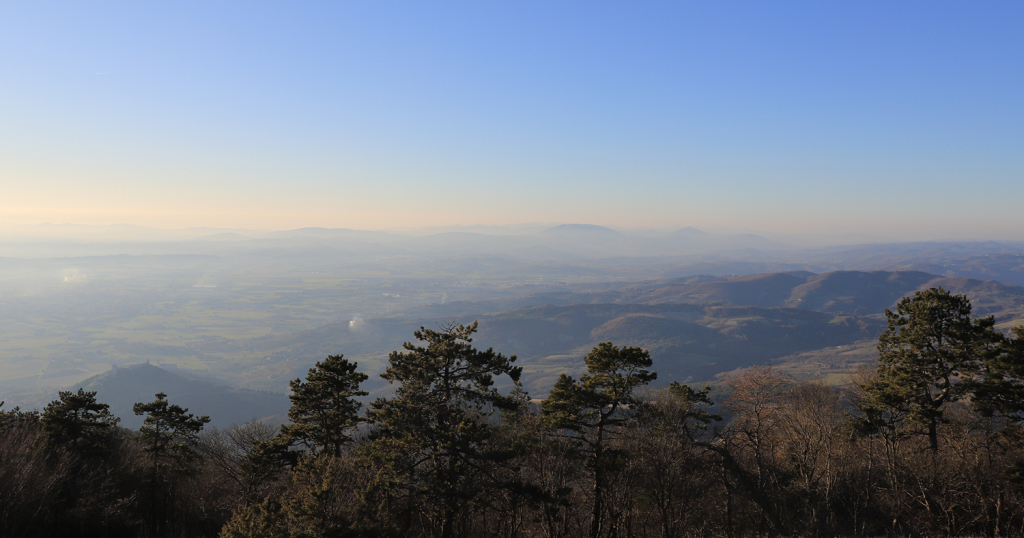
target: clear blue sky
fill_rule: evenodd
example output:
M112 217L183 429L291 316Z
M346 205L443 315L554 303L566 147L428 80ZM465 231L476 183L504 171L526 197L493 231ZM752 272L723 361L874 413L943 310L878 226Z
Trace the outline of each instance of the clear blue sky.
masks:
M733 227L782 232L866 232L902 237L1024 238L1024 10L1022 2L417 2L358 2L5 2L0 11L0 222L132 223L164 227L199 226L278 228L309 226L376 228L484 223L581 222L629 227L662 226Z

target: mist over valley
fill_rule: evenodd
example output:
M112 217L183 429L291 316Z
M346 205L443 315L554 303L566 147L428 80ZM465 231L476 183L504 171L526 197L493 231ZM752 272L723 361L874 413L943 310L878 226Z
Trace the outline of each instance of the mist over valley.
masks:
M0 400L25 407L41 407L60 390L82 386L102 392L127 424L137 422L126 402L150 382L117 383L111 374L143 363L189 380L162 389L223 426L253 418L284 417L288 384L329 354L343 354L370 375L368 400L393 389L377 376L387 366L387 355L410 339L415 328L480 321L477 345L519 357L525 389L535 398L543 398L559 374L583 372L582 357L602 340L650 349L660 382L715 383L723 374L751 366L774 364L804 378L843 383L856 366L873 362L875 339L884 326L883 310L916 291L938 286L971 297L977 315L995 315L1000 326L1010 327L1024 318L1024 244L1003 242L961 243L886 243L802 248L750 235L716 235L692 228L651 236L586 225L556 225L541 229L515 228L502 235L445 231L423 235L334 229L304 229L276 232L238 230L229 232L133 229L134 239L117 227L87 227L74 239L23 237L0 244L0 315L3 321L0 337Z

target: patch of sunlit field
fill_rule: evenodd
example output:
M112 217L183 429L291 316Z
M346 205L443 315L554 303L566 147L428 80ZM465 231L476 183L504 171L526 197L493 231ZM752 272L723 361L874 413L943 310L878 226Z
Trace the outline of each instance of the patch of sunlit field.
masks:
M583 361L585 353L579 354L551 355L517 363L523 367L522 380L524 387L531 396L545 397L562 373L577 377L587 369Z
M784 373L798 380L816 380L832 386L848 384L851 380L851 375L862 367L876 364L878 355L877 348L877 340L864 340L853 344L810 351L779 358L773 361L772 365Z
M1007 321L1000 321L997 317L997 323L995 326L996 329L1003 331L1008 331L1013 328L1020 326L1024 326L1024 317L1014 317L1016 318L1005 320Z

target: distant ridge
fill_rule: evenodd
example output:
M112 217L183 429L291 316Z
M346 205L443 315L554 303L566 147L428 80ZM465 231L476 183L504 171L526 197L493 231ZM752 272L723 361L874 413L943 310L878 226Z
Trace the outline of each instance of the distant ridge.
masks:
M670 285L628 296L620 300L651 304L670 303L714 303L755 306L762 308L795 308L846 315L868 316L881 314L885 308L891 308L904 296L911 295L916 291L940 286L952 292L966 294L972 301L975 315L999 314L1005 317L1024 309L1024 287L1004 284L991 280L947 277L916 271L836 271L818 274L801 271L792 271L727 277L718 280Z
M624 235L619 232L603 226L588 224L564 224L539 232L543 234L593 234L612 235L619 236Z
M365 232L358 230L343 228L307 227L295 229L271 232L263 235L267 237L285 238L300 237L330 238L341 237L348 237Z
M233 232L225 232L197 237L196 240L205 241L224 241L247 240L253 239L252 238Z

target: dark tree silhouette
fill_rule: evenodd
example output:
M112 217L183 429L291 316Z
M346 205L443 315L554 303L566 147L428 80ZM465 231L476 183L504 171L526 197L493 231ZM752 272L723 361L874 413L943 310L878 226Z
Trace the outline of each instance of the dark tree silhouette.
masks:
M646 370L653 364L648 351L635 347L618 348L610 342L602 342L585 357L588 374L581 375L578 381L562 373L549 395L542 403L543 414L550 427L573 432L588 455L590 469L593 474L593 499L590 537L596 538L602 534L604 493L608 476L621 454L608 448L609 438L626 420L622 410L639 403L634 394L635 389L656 379L656 374Z
M190 474L193 470L193 463L199 455L196 449L199 442L199 434L211 418L207 416L196 417L185 408L168 403L166 393L157 393L155 401L148 403L136 403L133 408L136 415L147 415L139 432L139 438L150 457L150 511L148 524L151 533L159 535L166 532L164 527L171 520L169 512L175 479Z
M937 426L943 416L942 405L959 400L973 389L983 362L997 350L1002 335L994 330L994 317L971 319L971 302L963 295L954 295L940 287L918 292L912 297L905 297L898 303L896 313L886 309L888 327L879 338L879 362L877 379L863 388L869 396L859 404L869 426L879 422L887 410L901 410L910 424L923 427L929 441L929 447L934 453L938 448Z
M359 385L369 377L365 374L356 371L358 365L345 360L342 355L331 355L310 369L305 382L297 379L290 382L292 393L289 397L292 403L288 416L293 423L285 430L292 440L301 443L315 453L322 450L339 457L343 447L352 441L351 432L364 420L359 415L362 404L353 398L368 395L366 391L359 390Z
M51 449L63 449L82 457L93 457L101 455L109 446L116 426L120 419L112 415L107 404L98 403L96 399L96 391L90 392L80 388L77 392L65 391L59 392L59 398L46 406L42 414L41 420L48 444Z
M518 398L500 393L493 385L495 376L506 376L518 384L521 368L513 366L516 356L507 357L490 349L479 351L470 344L478 326L475 322L468 326L452 324L438 331L421 328L413 334L423 345L404 343L404 352L397 351L390 353L388 369L380 376L398 386L392 398L380 398L373 403L368 415L381 433L381 444L404 455L402 473L410 479L417 494L424 496L422 508L440 536L447 538L455 535L455 520L457 515L471 509L488 484L487 477L480 472L490 453L489 441L495 426L487 419L488 409L510 409L521 405Z

